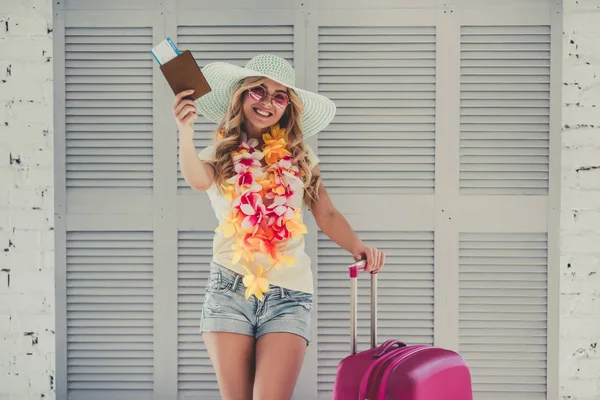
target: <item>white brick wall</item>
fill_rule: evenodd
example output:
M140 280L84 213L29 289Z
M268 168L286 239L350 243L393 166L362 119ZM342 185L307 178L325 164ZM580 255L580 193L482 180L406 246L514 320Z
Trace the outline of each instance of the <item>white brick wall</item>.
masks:
M50 0L0 0L0 399L54 399L54 308L53 261L52 112L52 58L51 5ZM561 400L600 400L600 230L600 103L600 0L565 0L564 6L562 182L561 249L561 291L560 374Z
M560 367L561 400L600 400L600 284L600 0L564 0L563 45L562 181L561 244Z
M53 184L52 35L51 31L52 3L48 0L0 0L0 399L54 399L55 351L53 224Z

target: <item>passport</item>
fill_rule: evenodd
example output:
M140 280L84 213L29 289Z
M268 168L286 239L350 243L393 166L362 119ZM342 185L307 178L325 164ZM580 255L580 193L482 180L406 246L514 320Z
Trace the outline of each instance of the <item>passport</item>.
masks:
M211 88L201 71L190 50L180 51L169 37L151 50L152 55L158 63L162 73L175 95L185 90L193 89L194 93L184 98L194 101L210 92Z

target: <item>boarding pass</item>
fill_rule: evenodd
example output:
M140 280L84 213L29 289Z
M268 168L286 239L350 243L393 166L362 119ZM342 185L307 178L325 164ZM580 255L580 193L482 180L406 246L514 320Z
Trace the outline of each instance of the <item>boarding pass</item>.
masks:
M167 38L160 43L151 50L152 55L156 60L160 66L171 60L181 54L177 47L170 38Z

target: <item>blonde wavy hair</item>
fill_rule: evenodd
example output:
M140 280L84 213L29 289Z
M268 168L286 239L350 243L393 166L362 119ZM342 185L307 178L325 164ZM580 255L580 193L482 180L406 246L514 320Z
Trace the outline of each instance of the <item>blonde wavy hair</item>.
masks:
M233 90L232 98L226 115L216 131L217 141L215 152L215 158L211 163L215 170L215 183L222 192L225 181L234 175L234 169L232 153L237 149L240 143L242 129L244 121L243 107L244 93L251 88L263 83L266 79L262 77L249 77L237 83ZM290 103L279 122L280 127L285 129L285 138L290 152L300 171L299 176L304 184L304 201L309 206L318 200L318 189L321 182L320 176L313 177L306 148L304 143L301 122L302 105L300 100L292 89L288 89L288 95Z

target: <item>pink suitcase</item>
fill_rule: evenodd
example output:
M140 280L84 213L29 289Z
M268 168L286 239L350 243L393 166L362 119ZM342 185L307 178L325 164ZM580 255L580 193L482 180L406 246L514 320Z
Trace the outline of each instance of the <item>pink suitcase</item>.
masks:
M469 370L463 358L455 352L440 348L419 345L409 346L399 340L389 340L377 347L377 274L371 274L371 349L357 353L357 282L358 272L365 269L365 262L361 261L350 266L351 290L351 354L339 363L333 393L333 400L473 400L471 378Z

